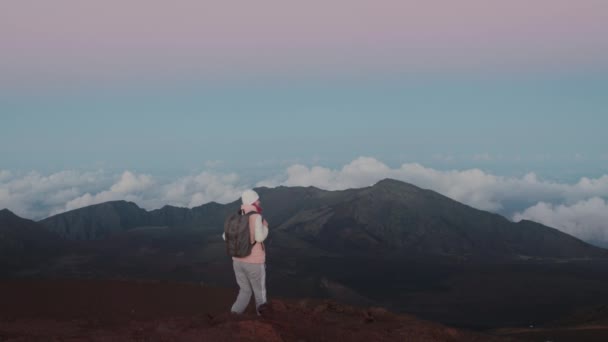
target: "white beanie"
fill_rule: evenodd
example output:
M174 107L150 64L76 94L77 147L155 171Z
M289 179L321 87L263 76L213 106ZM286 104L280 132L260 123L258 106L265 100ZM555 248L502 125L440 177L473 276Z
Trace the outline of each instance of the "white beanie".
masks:
M241 197L243 205L250 205L257 201L259 199L259 195L253 190L247 190L245 191L244 191Z

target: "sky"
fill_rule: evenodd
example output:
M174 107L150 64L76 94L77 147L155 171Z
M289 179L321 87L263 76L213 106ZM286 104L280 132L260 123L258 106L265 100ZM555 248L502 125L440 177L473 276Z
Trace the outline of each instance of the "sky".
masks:
M434 190L481 209L497 212L513 220L534 219L588 240L608 242L607 210L608 146L604 132L608 122L608 1L586 0L337 1L161 1L109 0L101 2L8 0L0 3L0 205L32 220L110 199L129 199L150 210L169 204L193 207L209 201L227 202L238 198L239 190L258 185L313 185L328 189L367 186L384 177L401 179Z

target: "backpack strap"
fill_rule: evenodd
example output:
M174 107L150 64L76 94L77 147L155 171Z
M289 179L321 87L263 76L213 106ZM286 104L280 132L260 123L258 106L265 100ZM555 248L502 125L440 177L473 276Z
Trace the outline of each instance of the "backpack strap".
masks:
M245 214L243 209L240 209L239 212L242 215L250 216L254 214L259 214L259 213L255 211L251 211L247 213L246 212Z

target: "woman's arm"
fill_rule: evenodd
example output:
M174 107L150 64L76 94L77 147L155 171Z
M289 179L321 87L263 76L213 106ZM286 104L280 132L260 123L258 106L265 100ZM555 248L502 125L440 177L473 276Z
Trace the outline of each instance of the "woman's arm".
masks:
M255 220L255 230L254 228L255 241L259 242L263 242L267 237L269 232L268 227L268 223L264 220L263 220L261 215L256 215Z

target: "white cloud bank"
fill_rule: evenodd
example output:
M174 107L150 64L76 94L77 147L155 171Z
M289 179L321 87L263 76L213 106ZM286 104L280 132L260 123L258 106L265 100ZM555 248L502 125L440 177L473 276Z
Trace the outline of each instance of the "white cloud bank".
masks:
M608 175L593 179L584 177L572 184L542 180L533 173L518 177L507 177L490 174L479 169L457 170L437 170L414 163L406 163L394 169L374 158L361 157L338 169L297 164L288 167L284 173L276 177L259 181L255 186L314 186L329 190L337 190L369 186L384 178L392 178L408 182L423 188L431 189L464 203L477 208L501 213L515 220L526 219L534 220L559 229L585 240L595 240L608 242L608 212L604 198L608 198ZM207 171L194 175L185 176L169 182L163 182L150 175L126 171L119 175L109 175L103 171L87 172L65 171L45 176L34 172L20 175L6 170L0 170L0 208L7 207L23 217L38 219L57 213L111 200L130 200L147 209L159 208L166 204L185 207L193 207L212 201L226 203L237 199L242 191L252 184L243 184L237 173L223 174L213 171Z
M24 217L34 219L39 219L64 208L68 202L80 196L84 193L96 191L112 184L112 178L100 171L93 172L63 171L47 175L43 175L37 172L31 172L24 174L17 174L4 170L0 172L0 208L7 208Z
M71 210L94 204L116 200L126 200L136 202L140 202L145 201L144 196L145 192L151 190L155 185L153 178L149 175L141 174L140 176L129 171L125 171L121 176L118 181L111 186L109 190L102 191L95 194L87 193L71 200L66 203L64 208L55 211L55 213Z
M182 207L193 207L213 201L224 203L235 201L246 188L238 185L239 177L233 173L225 175L203 172L197 175L183 177L173 182L161 184L150 175L144 174L136 174L126 170L120 177L109 189L98 192L94 194L86 193L67 202L64 208L57 210L52 214L113 200L125 200L134 202L147 209L159 208L167 204Z
M238 198L246 186L239 183L240 179L236 173L222 174L208 172L182 177L172 182L160 182L151 175L125 171L118 176L109 174L101 170L93 172L66 171L45 175L35 172L19 175L0 169L0 208L7 208L23 217L37 220L52 215L86 206L114 200L125 200L134 202L146 209L157 209L167 204L182 207L192 207L213 201L227 203Z

